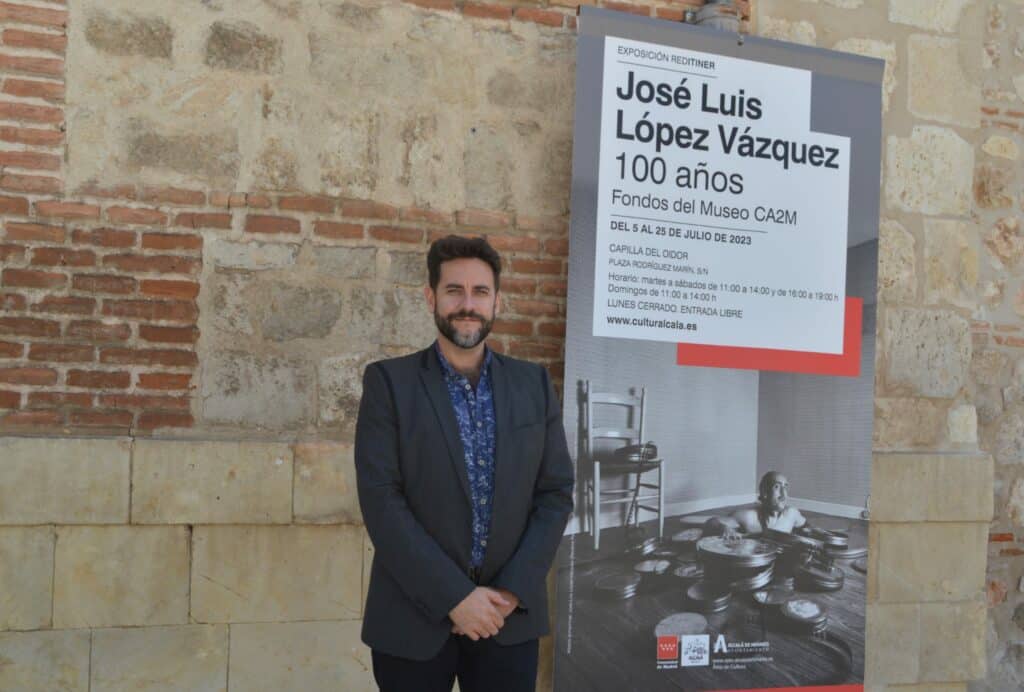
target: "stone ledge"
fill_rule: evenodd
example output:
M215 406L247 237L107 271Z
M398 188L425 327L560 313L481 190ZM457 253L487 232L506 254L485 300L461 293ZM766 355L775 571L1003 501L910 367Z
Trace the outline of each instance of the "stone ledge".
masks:
M131 522L139 524L288 524L292 518L292 450L285 444L245 442L193 442L140 440L136 442L133 458Z
M221 692L227 689L228 630L226 626L185 625L177 626L94 630L92 644L90 692L116 692L124 690L155 692L172 688L194 692Z
M878 540L871 546L873 557L869 570L875 570L868 578L874 587L873 594L878 603L922 604L932 602L957 602L980 598L984 588L987 553L988 523L975 522L971 523L875 523L873 527Z

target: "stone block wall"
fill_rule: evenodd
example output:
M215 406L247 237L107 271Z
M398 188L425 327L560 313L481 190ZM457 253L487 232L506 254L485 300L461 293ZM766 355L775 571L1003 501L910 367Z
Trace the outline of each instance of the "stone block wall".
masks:
M351 438L364 363L423 346L434 331L419 293L427 244L448 232L483 232L506 255L506 310L491 342L496 349L544 362L560 382L564 331L576 0L479 3L466 0L205 0L188 8L155 0L7 0L0 2L0 590L0 689L7 690L203 690L370 689L368 653L357 640L366 569L372 549L361 526L352 477ZM997 691L1019 682L1022 648L1018 615L1024 484L1017 471L1024 430L1020 401L1019 163L1019 2L986 0L760 0L744 10L744 30L887 58L879 348L868 651L870 689L962 690L972 678ZM603 6L674 21L702 1L608 2Z

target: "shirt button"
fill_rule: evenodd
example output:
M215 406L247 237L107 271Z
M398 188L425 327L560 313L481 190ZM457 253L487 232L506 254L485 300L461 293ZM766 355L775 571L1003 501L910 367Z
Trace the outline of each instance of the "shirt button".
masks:
M465 388L467 391L471 390L471 385L467 383L466 385L465 383Z
M482 505L486 505L487 503L487 498L483 497L481 499L480 497L479 504Z
M487 539L481 539L480 544L481 542L481 546L486 546L487 544Z
M479 420L476 424L477 429L478 428L482 428L483 427L483 423L480 421Z
M485 466L485 460L481 458L477 460L478 465L482 467Z

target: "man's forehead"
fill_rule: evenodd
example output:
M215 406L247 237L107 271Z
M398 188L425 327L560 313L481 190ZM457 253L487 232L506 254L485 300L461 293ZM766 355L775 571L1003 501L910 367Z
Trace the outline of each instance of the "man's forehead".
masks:
M444 285L453 284L460 285L464 284L494 286L494 275L490 266L482 260L475 258L460 258L443 262L440 266L440 283Z

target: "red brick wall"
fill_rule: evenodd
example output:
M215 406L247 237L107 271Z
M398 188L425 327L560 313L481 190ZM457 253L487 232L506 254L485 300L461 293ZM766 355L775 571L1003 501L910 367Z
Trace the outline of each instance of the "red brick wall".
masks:
M68 14L64 0L33 0L32 5L0 1L0 264L0 429L134 433L195 426L191 410L197 370L199 276L202 268L202 231L244 230L247 235L304 237L314 243L369 241L376 245L425 246L433 239L447 233L485 232L508 260L502 287L507 307L492 342L497 349L545 363L560 380L565 316L568 220L471 209L451 213L389 206L386 202L266 193L228 192L100 185L64 194L62 178L64 135L64 57ZM572 31L576 2L569 0L529 4L410 0L419 6L471 17L533 22ZM605 7L674 20L703 0L649 4L606 2Z

